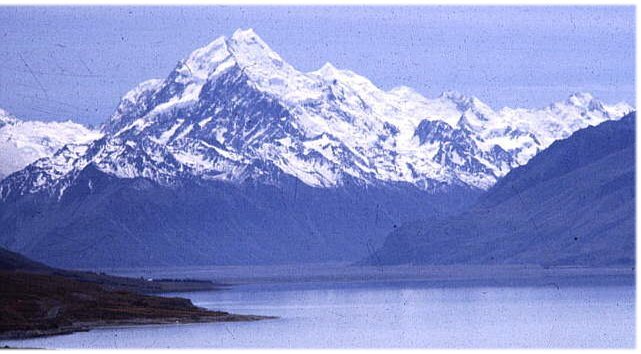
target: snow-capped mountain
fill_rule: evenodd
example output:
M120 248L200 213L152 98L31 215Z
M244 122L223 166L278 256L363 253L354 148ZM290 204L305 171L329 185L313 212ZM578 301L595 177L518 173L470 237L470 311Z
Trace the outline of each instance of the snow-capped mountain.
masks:
M21 121L0 108L0 178L22 169L39 159L53 156L59 149L68 144L87 144L103 135L100 132L70 121L61 122Z
M486 190L512 168L524 164L540 150L582 128L621 117L633 108L624 103L610 106L585 93L574 94L566 100L538 110L505 108L495 111L475 97L467 97L455 92L447 92L434 99L427 99L406 86L386 91L380 89L367 79L350 71L337 69L328 63L315 72L303 73L288 64L251 30L237 30L230 38L221 37L183 59L166 79L143 82L123 97L115 112L103 126L104 137L77 159L69 158L68 152L61 152L67 162L61 165L60 155L37 163L41 171L48 170L39 180L56 181L92 163L105 172L121 178L146 177L162 183L171 183L183 175L215 180L240 181L249 178L277 184L279 174L291 175L308 185L316 187L336 187L348 180L364 184L381 183L407 183L429 190L445 185L465 185ZM35 190L44 185L36 183L19 189Z
M406 86L384 91L362 76L327 64L309 74L296 70L271 49L251 30L238 30L230 38L222 37L182 59L167 78L145 81L126 94L101 129L102 136L87 144L66 144L49 157L41 158L0 181L0 226L0 245L50 264L71 267L212 264L242 264L351 261L361 259L381 245L386 235L404 222L459 212L510 170L525 163L542 149L582 128L621 117L633 107L623 104L608 106L588 94L574 94L566 100L537 110L504 108L496 111L476 98L450 92L429 100Z
M434 265L455 264L479 265L514 264L584 267L607 266L635 266L635 112L617 121L610 121L578 131L566 139L554 143L524 165L511 171L462 213L441 218L410 222L394 230L386 239L382 248L369 255L365 263L382 264L430 264Z

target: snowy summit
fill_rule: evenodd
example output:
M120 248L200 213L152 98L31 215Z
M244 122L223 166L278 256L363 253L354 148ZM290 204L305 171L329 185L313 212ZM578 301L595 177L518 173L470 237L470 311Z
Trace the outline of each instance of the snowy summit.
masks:
M338 69L328 62L319 70L307 73L298 71L270 48L253 30L236 30L231 37L221 37L193 52L179 63L166 79L147 80L123 96L116 111L102 127L103 137L84 148L66 152L65 158L55 157L38 161L28 169L30 174L41 174L46 184L36 184L32 178L20 178L19 186L2 183L3 196L10 188L26 192L48 188L60 190L80 170L91 164L107 174L122 178L145 177L163 184L171 184L183 178L240 182L249 179L277 185L281 175L289 175L310 186L332 189L350 181L361 185L407 183L427 191L455 185L487 189L513 168L521 165L557 140L566 138L579 129L620 118L634 108L626 104L608 105L585 93L577 93L564 100L540 109L505 108L496 111L476 98L448 91L433 99L428 99L407 86L385 91L353 71Z

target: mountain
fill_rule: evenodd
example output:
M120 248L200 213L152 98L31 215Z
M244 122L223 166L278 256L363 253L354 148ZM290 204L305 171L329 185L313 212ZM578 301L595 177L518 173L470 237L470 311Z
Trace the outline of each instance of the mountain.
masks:
M11 251L7 250L3 248L0 248L0 271L6 271L47 272L53 271L53 269L41 263L32 260L26 257Z
M62 165L56 157L37 166L48 170L46 187L32 180L20 186L20 191L31 192L47 187L54 195L65 187L68 176L92 164L101 171L120 178L144 177L162 184L173 184L187 176L201 179L240 182L249 179L277 185L281 175L291 176L312 187L328 188L341 186L350 181L366 185L386 183L406 183L428 191L454 185L486 189L512 168L521 165L556 140L566 138L576 130L608 120L618 119L633 108L626 104L606 105L588 94L578 93L563 101L538 110L504 108L496 112L476 98L448 91L435 99L427 99L405 86L385 92L365 78L347 70L340 70L329 64L314 72L302 73L287 63L251 30L238 30L229 38L221 37L183 59L165 80L146 80L124 96L113 114L103 126L104 137L87 150L65 152L65 160L71 160Z
M55 266L76 267L112 267L158 265L207 265L342 261L349 261L364 257L380 244L385 235L397 225L423 215L455 212L475 198L477 192L468 190L454 190L445 194L432 194L406 186L392 186L384 188L363 188L357 185L336 189L322 189L310 187L293 179L280 187L255 183L231 184L219 181L202 182L185 180L179 187L164 186L143 178L121 179L104 173L90 164L76 178L59 199L42 193L28 194L4 202L0 207L0 239L6 247Z
M66 145L49 158L41 159L0 181L0 222L7 227L0 231L0 245L59 266L178 264L241 264L359 260L381 244L386 234L402 223L427 215L444 215L458 212L510 170L524 163L558 139L564 139L578 129L619 118L632 108L626 104L607 105L588 94L578 93L561 102L536 110L504 108L496 112L478 99L449 91L431 100L404 86L384 92L362 76L327 64L315 72L302 73L287 63L251 30L238 30L229 38L221 37L183 58L166 78L145 81L123 96L114 113L102 127L102 137L88 144Z
M38 159L52 156L59 149L68 144L86 144L100 137L101 133L71 121L59 122L23 121L16 118L0 108L0 179L12 173L24 168Z
M525 165L513 170L486 193L467 211L458 215L441 218L433 218L404 225L389 235L382 248L368 259L368 263L389 264L411 263L430 264L488 264L499 263L594 266L635 264L635 114L631 113L619 121L612 121L578 131L568 139L556 142Z

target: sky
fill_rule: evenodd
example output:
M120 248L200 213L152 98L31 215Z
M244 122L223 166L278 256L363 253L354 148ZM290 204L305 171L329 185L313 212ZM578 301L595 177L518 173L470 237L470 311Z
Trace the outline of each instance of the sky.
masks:
M165 78L181 59L222 35L230 36L236 28L251 28L288 62L301 71L314 71L328 61L342 69L348 69L366 77L384 90L403 85L409 86L428 97L435 97L445 90L454 90L480 99L496 109L506 106L536 108L567 98L573 92L589 92L608 103L623 101L635 104L635 15L633 6L535 7L446 7L442 6L402 7L289 7L285 6L137 7L0 7L0 54L4 61L0 68L0 107L23 119L54 120L72 120L96 126L107 119L125 93L140 82L153 78Z

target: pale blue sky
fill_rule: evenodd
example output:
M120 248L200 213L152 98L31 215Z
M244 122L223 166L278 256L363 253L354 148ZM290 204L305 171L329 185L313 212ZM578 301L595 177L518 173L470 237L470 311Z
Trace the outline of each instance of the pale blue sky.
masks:
M123 94L139 82L152 78L164 78L182 57L222 35L230 35L237 28L252 28L287 61L302 71L315 70L327 61L365 76L384 89L405 84L432 98L449 89L478 97L495 108L506 106L539 107L566 97L574 91L588 91L610 103L624 100L634 104L635 36L634 7L286 7L213 7L0 7L0 54L4 61L0 68L0 106L21 118L51 120L73 119L84 123L99 124L109 116Z

